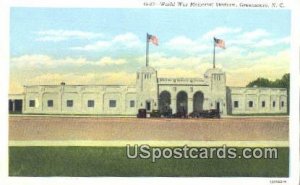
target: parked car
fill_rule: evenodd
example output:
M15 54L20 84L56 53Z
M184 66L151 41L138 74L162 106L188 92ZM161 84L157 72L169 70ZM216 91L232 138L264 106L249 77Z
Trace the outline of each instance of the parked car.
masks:
M161 112L161 116L167 118L171 118L172 116L172 109L168 108L170 109L165 109Z
M153 110L150 114L150 117L159 118L161 117L161 113L157 110Z
M146 110L147 109L138 109L137 119L138 118L146 118L147 115Z
M217 109L212 109L208 111L208 113L203 116L206 118L220 118L220 111Z
M194 118L199 118L200 116L200 112L198 111L194 111L190 113L189 116L189 117Z
M185 113L187 112L181 111L177 112L171 116L173 117L171 118L186 118L189 116Z
M188 117L195 118L220 118L220 112L216 109L212 109L210 110L194 111L188 115L190 116Z

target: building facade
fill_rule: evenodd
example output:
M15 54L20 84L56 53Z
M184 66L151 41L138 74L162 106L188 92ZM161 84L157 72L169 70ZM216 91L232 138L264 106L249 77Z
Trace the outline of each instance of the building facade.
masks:
M256 88L230 87L226 86L226 74L220 69L216 68L208 69L202 78L159 78L155 69L149 66L139 69L136 75L136 86L116 85L67 85L63 83L59 85L40 85L24 86L24 94L13 94L9 95L9 112L20 112L30 114L80 114L117 115L136 115L139 109L143 108L150 112L154 110L164 111L166 109L172 109L173 113L180 111L189 112L214 109L220 110L221 115L234 114L280 113L287 113L287 89L279 88Z

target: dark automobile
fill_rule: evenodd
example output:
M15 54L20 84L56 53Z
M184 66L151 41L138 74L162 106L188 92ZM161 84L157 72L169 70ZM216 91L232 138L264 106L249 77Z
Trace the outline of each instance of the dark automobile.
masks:
M146 118L147 115L146 110L147 109L139 109L138 111L137 118Z
M172 115L172 118L186 118L189 116L185 113L187 112L181 111L178 112Z
M199 118L200 116L200 112L198 111L194 111L190 113L189 116L189 117L194 118Z
M161 117L161 113L157 110L153 110L150 114L150 117L159 118Z
M205 110L199 111L195 111L189 114L189 117L194 118L220 118L220 114L219 110L215 109L210 109L212 110Z
M210 110L206 113L202 115L204 118L220 118L220 111L216 109L212 109Z
M169 118L173 117L172 116L172 109L168 108L169 109L163 109L161 112L162 117Z

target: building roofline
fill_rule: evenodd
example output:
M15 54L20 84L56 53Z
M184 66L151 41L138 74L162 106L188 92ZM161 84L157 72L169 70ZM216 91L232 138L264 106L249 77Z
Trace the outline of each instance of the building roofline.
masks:
M287 90L287 88L278 88L274 87L276 88L272 87L240 87L234 86L235 87L230 86L226 86L229 88L234 88L239 89L237 88L251 89L277 89L281 90L279 89L283 90Z
M125 85L109 84L110 85L102 84L95 84L81 85L77 85L73 84L69 85L65 84L67 85L23 85L23 87L34 87L39 86L52 87L67 86L119 86L126 87L124 86L131 87L135 87L135 85Z

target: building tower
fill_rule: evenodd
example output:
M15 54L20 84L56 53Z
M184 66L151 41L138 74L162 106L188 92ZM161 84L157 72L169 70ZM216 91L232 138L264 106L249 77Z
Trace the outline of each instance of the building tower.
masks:
M137 108L140 109L146 109L147 112L151 112L153 110L158 110L158 95L157 75L157 71L153 68L149 66L148 66L141 68L137 73L136 81L137 95Z
M226 88L226 77L225 72L218 68L213 68L209 69L205 72L204 77L208 82L210 87L210 109L218 109L221 113L221 115L227 115L227 107Z

